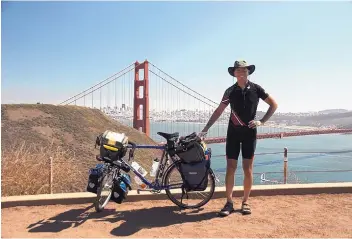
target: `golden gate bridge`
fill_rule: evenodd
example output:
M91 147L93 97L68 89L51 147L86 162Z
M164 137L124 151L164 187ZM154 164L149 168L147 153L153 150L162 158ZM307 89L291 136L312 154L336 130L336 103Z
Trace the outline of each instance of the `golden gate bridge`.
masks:
M197 92L171 76L150 62L146 60L141 63L137 61L104 80L64 101L59 105L75 105L99 109L112 118L120 122L143 132L160 144L164 139L157 135L158 131L171 133L178 132L182 135L198 132L202 129L219 103ZM325 128L313 128L293 127L275 124L270 126L263 126L258 128L258 139L265 139L327 134L347 134L352 133L352 129ZM282 154L285 178L277 178L277 175L283 175L283 172L255 172L253 177L263 183L299 183L300 179L296 175L306 171L287 171L287 151L285 147L285 153L281 152L260 152L255 155ZM230 109L226 109L222 115L210 129L206 140L208 144L222 143L226 141L226 134L228 121L230 114ZM352 171L352 169L329 169L308 171L320 173L337 173L341 176ZM302 153L309 154L309 152L291 152L291 154ZM226 155L214 155L214 158L223 157ZM271 160L264 164L278 163ZM334 156L338 153L342 154L346 151L334 152ZM268 179L268 174L275 180Z
M62 105L68 105L73 104L88 107L100 109L113 118L143 132L154 139L161 140L156 133L156 131L174 132L177 131L181 134L188 134L196 131L200 131L219 103L214 101L190 88L180 82L169 75L153 64L146 60L142 63L136 62L128 66L117 73L72 97L59 104ZM258 129L258 139L278 138L300 136L325 134L352 133L352 129L339 129L335 128L327 129L293 129L287 126L275 126L264 126ZM226 129L230 111L228 108L210 130L208 134L207 143L221 143L226 141Z

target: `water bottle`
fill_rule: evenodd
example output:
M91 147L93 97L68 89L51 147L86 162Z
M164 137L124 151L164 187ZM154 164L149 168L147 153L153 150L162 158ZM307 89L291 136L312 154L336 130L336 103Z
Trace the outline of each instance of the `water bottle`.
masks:
M136 161L132 162L131 166L137 171L144 177L147 175L147 171L141 166L136 162L134 162Z
M156 175L157 170L159 165L159 159L157 158L156 157L153 161L152 167L150 172L150 176L155 177Z
M147 175L147 171L136 162L134 162L136 161L132 162L131 166L137 171L144 177ZM147 185L136 175L134 178L135 181L138 186L143 189L146 188Z

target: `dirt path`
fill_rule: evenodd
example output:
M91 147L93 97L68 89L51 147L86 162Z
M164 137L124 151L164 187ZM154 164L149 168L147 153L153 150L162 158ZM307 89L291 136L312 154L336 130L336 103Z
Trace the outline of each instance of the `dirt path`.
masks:
M108 204L108 209L101 213L95 213L91 205L63 205L36 207L22 207L2 209L2 237L30 237L34 238L45 237L68 237L72 238L79 237L151 237L228 237L344 237L352 238L352 194L327 195L294 196L254 197L251 200L253 215L243 216L239 213L235 213L225 218L217 217L217 212L223 205L224 199L213 200L200 211L193 211L188 210L181 213L170 201L148 201L118 205L112 202ZM237 209L239 204L239 198L235 200Z

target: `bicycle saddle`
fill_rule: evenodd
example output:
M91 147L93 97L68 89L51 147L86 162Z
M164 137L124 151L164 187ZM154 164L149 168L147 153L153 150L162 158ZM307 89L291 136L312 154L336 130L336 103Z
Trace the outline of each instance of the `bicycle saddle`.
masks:
M176 140L179 136L179 132L171 133L172 134L168 133L158 132L156 133L161 136L167 140Z

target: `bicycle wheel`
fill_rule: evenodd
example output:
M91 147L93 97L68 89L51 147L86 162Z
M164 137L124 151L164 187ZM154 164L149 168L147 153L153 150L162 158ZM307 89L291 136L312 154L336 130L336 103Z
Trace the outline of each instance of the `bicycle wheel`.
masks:
M210 201L214 193L215 189L215 176L211 168L209 169L208 174L208 184L206 190L202 191L193 191L185 193L182 198L182 185L183 181L180 173L177 166L181 163L178 161L169 166L169 167L166 171L163 181L163 185L166 186L176 185L180 187L176 189L165 189L166 193L168 197L173 203L182 208L187 209L192 209L199 208L203 206ZM175 180L173 179L178 178L177 182L170 182L170 180ZM198 203L196 198L200 196L201 199Z
M97 190L97 196L95 201L94 204L96 212L101 212L105 207L109 201L112 195L113 181L112 175L111 174L107 174L103 176L99 186Z

